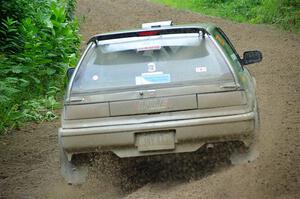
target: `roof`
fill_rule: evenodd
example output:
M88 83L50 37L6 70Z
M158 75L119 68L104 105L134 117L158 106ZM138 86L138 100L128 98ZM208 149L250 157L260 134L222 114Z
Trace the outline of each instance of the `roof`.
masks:
M133 37L150 36L150 35L146 33L153 33L153 35L161 35L172 34L193 33L197 33L202 32L203 37L206 34L211 35L210 30L216 26L212 24L199 24L197 25L184 25L168 26L158 27L143 29L144 28L138 29L130 30L115 32L106 33L94 35L95 36L91 37L88 43L93 42L104 40L117 39L122 38Z

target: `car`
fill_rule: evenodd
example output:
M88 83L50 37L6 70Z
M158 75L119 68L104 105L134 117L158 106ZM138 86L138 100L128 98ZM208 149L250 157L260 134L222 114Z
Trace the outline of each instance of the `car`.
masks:
M143 24L141 29L94 35L89 41L86 49L75 68L70 68L67 73L69 81L65 96L61 125L58 135L59 139L61 172L63 176L69 183L78 184L84 182L87 171L74 163L73 156L78 154L102 151L111 151L120 158L156 155L173 153L192 152L207 144L222 142L239 141L248 147L253 144L255 133L259 126L259 115L256 97L256 80L244 66L262 61L262 53L256 50L245 52L241 58L230 41L221 28L213 24L175 25L170 21L163 21Z

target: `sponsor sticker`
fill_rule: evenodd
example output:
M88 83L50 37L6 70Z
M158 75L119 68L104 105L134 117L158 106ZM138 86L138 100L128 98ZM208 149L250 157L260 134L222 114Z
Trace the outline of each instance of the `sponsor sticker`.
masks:
M154 84L158 84L169 83L171 81L170 74L165 74L162 72L155 72L151 73L142 73L142 75L140 76L136 76L136 85L143 85Z
M225 41L218 35L215 36L215 37L218 42L223 46L225 45Z
M152 46L146 46L138 48L137 47L137 52L143 51L156 50L160 50L161 48L161 46L159 45L154 45Z
M235 53L231 54L231 57L234 61L238 59L237 58L235 54L233 54Z

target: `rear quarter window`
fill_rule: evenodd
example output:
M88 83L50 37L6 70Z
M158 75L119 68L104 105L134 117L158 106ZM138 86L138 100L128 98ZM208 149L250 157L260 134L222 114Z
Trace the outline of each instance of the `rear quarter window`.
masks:
M241 60L239 55L235 49L233 45L230 41L226 34L219 28L216 28L215 33L214 31L214 36L216 40L225 51L229 58L234 63L233 65L237 71L239 71L243 70L243 68L240 61Z

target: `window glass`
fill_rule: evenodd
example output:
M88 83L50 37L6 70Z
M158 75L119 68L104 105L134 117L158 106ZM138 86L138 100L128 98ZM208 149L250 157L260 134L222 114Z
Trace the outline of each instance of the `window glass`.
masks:
M175 84L183 84L199 82L220 81L224 81L233 80L233 77L226 63L212 41L208 37L202 38L195 36L184 38L181 37L168 39L158 38L152 40L148 39L144 41L136 41L99 45L91 50L84 59L76 76L73 83L72 92L85 92L99 90L107 90L131 88L142 87L165 86L171 86Z

